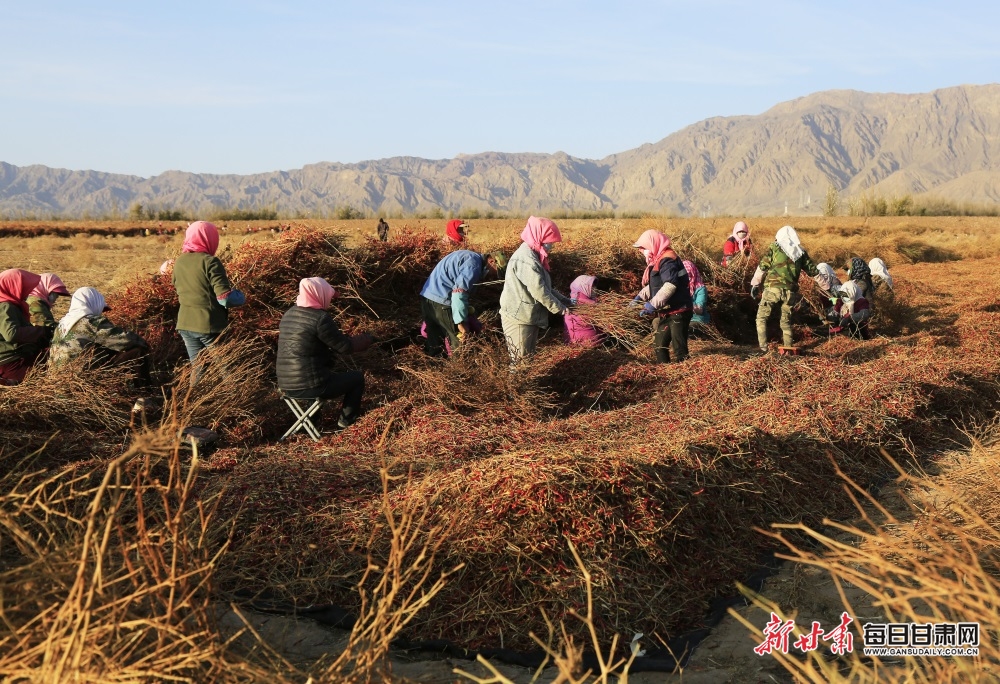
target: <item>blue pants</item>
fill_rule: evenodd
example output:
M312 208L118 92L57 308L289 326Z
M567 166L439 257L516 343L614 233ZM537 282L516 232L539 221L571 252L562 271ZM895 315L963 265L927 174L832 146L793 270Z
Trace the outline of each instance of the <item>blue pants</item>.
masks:
M201 374L201 366L195 363L195 359L201 351L213 345L220 333L200 333L183 330L177 330L185 345L189 359L192 364L191 382L192 386L196 383Z

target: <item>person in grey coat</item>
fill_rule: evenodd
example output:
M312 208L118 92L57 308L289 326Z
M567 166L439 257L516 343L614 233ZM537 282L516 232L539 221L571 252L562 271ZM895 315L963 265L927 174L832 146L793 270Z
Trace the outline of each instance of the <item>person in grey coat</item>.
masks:
M561 242L561 235L555 223L549 219L531 216L521 235L522 243L508 261L503 289L500 300L500 314L503 331L507 341L512 367L535 353L539 332L548 326L549 313L566 314L572 301L552 287L549 269L548 256L556 242Z

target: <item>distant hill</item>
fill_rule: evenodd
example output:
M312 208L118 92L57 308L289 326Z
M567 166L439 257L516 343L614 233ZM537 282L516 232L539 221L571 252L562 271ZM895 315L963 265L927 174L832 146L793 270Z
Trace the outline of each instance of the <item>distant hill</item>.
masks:
M1000 201L1000 84L946 88L925 94L872 94L853 91L827 91L779 104L761 115L711 118L687 127L659 141L596 161L563 154L514 154L490 152L443 160L400 157L352 164L316 163L296 170L244 175L216 175L171 171L149 178L90 171L74 171L37 166L18 167L0 162L0 215L53 214L72 216L124 213L134 204L202 213L218 208L274 208L281 212L325 212L348 206L367 213L459 212L469 210L521 213L555 211L642 211L752 215L789 213L818 214L831 183L846 197L871 189L886 196L924 193L955 202L987 203Z

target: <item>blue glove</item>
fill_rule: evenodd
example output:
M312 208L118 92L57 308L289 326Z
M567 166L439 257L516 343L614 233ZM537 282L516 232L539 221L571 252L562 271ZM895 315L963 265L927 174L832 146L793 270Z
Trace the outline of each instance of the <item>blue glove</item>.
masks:
M758 296L760 292L760 287L759 285L755 285L751 287L750 291L750 295L753 299L757 299Z
M576 298L571 298L570 301L570 305L573 306L577 306L578 301L577 300Z
M636 296L628 305L629 308L636 308L642 305L642 301L639 296Z
M656 313L656 309L651 303L647 302L643 305L642 311L640 313L640 317L653 317Z
M224 299L216 299L223 306L227 308L239 307L245 304L246 299L244 294L240 290L233 288Z

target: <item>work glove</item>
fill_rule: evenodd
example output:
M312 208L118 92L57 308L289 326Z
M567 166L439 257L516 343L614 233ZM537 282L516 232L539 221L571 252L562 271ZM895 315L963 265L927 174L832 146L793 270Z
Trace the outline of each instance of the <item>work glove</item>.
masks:
M640 317L645 318L653 317L656 313L656 309L651 303L647 302L643 305L642 311L640 313Z
M635 308L640 307L643 303L641 299L637 296L628 304L629 309L630 308Z
M469 333L459 330L457 333L457 338L460 344L464 344L469 337Z
M217 299L220 305L227 308L232 308L244 305L246 300L244 293L239 290L234 288L228 292L225 296Z
M760 293L760 285L753 285L750 290L750 295L753 299L757 299Z
M349 338L351 346L351 353L358 353L366 351L375 342L375 338L369 334L357 334L359 335L354 335Z
M577 298L571 298L570 301L570 306L574 307L577 306L578 301Z

